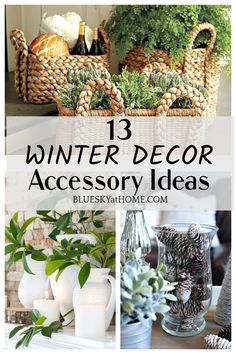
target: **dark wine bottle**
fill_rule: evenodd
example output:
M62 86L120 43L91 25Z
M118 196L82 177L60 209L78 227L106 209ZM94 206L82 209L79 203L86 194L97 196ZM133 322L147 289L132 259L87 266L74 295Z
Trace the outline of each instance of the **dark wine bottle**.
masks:
M79 30L79 34L77 42L73 51L73 54L76 55L86 55L88 54L88 50L85 39L85 22L81 20Z
M98 37L98 29L96 26L93 30L93 39L91 47L89 53L91 55L101 55L102 53L102 51Z

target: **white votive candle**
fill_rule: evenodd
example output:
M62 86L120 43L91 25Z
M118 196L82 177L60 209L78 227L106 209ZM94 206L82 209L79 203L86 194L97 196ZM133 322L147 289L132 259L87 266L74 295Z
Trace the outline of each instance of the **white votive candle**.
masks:
M44 323L43 325L47 326L51 324L52 322L57 321L60 319L60 311L59 304L58 302L54 300L42 299L37 299L39 300L34 300L33 304L33 308L38 310L42 316L44 316L47 318Z
M80 337L91 338L105 337L105 306L101 305L90 304L88 305L79 305L74 308L75 316L75 335Z

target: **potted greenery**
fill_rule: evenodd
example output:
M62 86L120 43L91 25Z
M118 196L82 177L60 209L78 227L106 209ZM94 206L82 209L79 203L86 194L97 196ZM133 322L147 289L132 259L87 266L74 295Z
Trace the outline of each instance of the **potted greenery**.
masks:
M73 307L76 308L80 298L89 299L89 294L96 293L97 301L99 297L106 308L106 328L108 328L114 312L115 304L115 294L114 289L115 283L113 277L109 276L109 272L115 263L115 234L112 232L99 233L94 230L91 234L97 242L93 243L84 242L84 240L73 240L73 234L70 239L62 239L59 246L53 248L52 253L48 258L46 268L46 274L50 277L54 298L60 302L62 315L67 312ZM65 320L71 321L73 314ZM107 279L111 283L108 285Z
M134 47L139 46L144 47L147 58L157 49L168 51L173 64L184 61L184 51L189 43L189 33L193 28L202 23L210 23L215 27L217 35L212 54L214 56L226 59L229 63L231 54L231 42L230 5L135 5L118 5L113 7L110 17L105 24L106 29L111 38L114 42L120 59L123 60L128 52ZM209 32L204 31L199 34L194 46L197 48L206 46L209 40Z
M124 109L125 115L136 116L155 116L157 113L157 108L161 100L169 90L178 86L179 90L181 86L186 92L186 85L196 89L202 94L205 99L207 98L207 93L203 86L191 81L184 75L180 75L174 72L163 73L150 73L150 75L136 71L130 72L125 67L119 75L112 75L109 79L112 84L114 84L123 100ZM75 115L79 106L87 102L84 98L84 91L80 100L80 96L86 83L85 78L89 78L89 80L94 80L97 74L97 79L102 78L101 71L89 68L82 71L75 71L69 75L69 80L61 93L58 97L58 106L59 114L66 115ZM107 94L96 91L92 96L90 104L93 109L97 106L99 101L100 108L109 109L111 105L110 97ZM173 103L172 107L179 110L177 115L192 115L192 110L193 106L192 101L188 98L182 98ZM98 113L95 115L99 115L99 111L94 110ZM92 110L88 113L93 115ZM78 80L81 76L81 81ZM181 108L185 110L180 111Z
M209 96L208 104L209 108L207 114L209 116L215 116L221 67L222 60L230 65L231 53L231 33L230 12L231 6L227 5L120 5L114 7L110 17L104 26L114 42L122 64L122 67L126 66L131 71L135 70L142 71L148 63L158 62L161 66L160 71L164 67L165 70L175 70L179 73L186 73L191 80L204 85L208 92Z
M37 217L33 217L29 218L21 225L18 219L18 212L16 212L10 220L9 225L5 225L5 239L7 243L5 247L5 254L8 259L6 265L7 270L15 263L19 261L22 262L24 272L18 288L18 297L23 306L27 308L32 308L34 298L43 298L45 295L45 286L46 278L45 269L47 256L44 251L44 250L37 247L33 247L32 245L25 241L25 234L30 224L34 222ZM27 285L31 287L31 291L29 293Z
M176 301L176 297L167 292L174 290L176 283L170 283L164 279L166 272L166 267L162 264L156 269L149 268L151 266L141 259L141 251L139 248L135 253L131 253L128 259L122 261L121 266L121 348L134 349L147 349L151 348L152 321L156 321L156 313L163 313L169 311L169 306L166 305L166 299L172 301Z

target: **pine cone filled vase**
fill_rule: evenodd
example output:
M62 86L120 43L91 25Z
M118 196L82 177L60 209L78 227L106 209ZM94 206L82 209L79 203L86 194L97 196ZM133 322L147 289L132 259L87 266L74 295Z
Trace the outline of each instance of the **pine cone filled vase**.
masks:
M164 314L162 322L162 327L167 333L178 336L189 336L198 334L204 329L205 325L204 316L210 307L212 286L210 256L210 247L211 241L217 230L215 226L201 225L196 223L192 224L177 224L163 225L152 227L157 237L159 262L167 264L167 272L166 276L169 281L178 282L173 293L178 298L176 302L168 302L170 309L168 313Z

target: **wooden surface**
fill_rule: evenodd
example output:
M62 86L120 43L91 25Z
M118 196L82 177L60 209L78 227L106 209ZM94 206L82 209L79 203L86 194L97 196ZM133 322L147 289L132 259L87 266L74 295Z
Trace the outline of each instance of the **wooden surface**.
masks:
M6 73L5 80L5 116L52 116L57 115L57 109L55 103L44 104L38 105L37 104L25 103L22 98L17 96L14 85L14 72L9 72L11 73Z
M203 332L195 336L187 337L181 337L173 336L168 334L162 329L160 324L162 317L159 317L153 327L152 338L152 348L155 349L204 349L203 343L203 339L206 335L210 334L217 334L221 327L214 322L214 317L215 307L211 307L211 308L205 317L206 321L206 326Z

